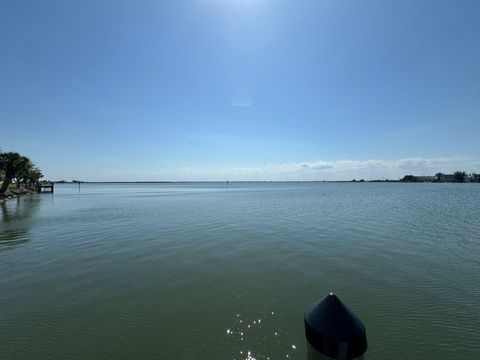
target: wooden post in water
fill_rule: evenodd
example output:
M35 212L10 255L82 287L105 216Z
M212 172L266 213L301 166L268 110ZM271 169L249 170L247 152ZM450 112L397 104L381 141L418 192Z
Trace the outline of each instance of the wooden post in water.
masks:
M341 302L335 294L331 293L324 298L310 306L305 312L305 331L307 351L307 360L333 359L342 360L364 359L363 355L367 349L367 340L365 327L359 318Z

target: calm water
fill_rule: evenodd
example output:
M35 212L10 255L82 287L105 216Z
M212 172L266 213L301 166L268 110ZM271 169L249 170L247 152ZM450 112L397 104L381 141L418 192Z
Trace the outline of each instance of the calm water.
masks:
M480 185L474 184L237 183L227 187L223 184L81 185L57 185L55 195L43 194L0 203L0 359L246 359L249 351L255 359L304 359L303 309L332 290L365 322L369 342L367 359L480 359Z

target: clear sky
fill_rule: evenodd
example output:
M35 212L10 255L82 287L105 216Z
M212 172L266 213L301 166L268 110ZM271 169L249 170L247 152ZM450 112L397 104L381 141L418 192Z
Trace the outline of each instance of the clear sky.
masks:
M399 177L407 173L424 174L453 170L480 171L480 1L406 0L289 0L99 0L91 1L41 0L0 0L0 147L5 151L17 151L32 157L50 179L115 180L317 180Z

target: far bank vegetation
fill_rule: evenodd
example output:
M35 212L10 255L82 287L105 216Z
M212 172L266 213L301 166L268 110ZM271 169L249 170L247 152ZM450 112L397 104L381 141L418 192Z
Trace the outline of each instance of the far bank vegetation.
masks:
M41 169L27 157L16 152L4 152L0 151L0 181L1 179L0 195L5 194L9 188L17 188L15 189L24 188L33 190L43 176Z

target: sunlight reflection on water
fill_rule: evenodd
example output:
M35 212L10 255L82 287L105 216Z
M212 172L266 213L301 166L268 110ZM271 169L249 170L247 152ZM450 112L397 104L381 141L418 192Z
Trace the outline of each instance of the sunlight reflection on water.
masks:
M276 327L273 323L274 311L270 311L263 315L252 318L243 317L240 313L235 315L231 325L225 332L226 335L229 339L229 346L232 350L232 360L259 360L261 359L270 360L272 355L268 353L267 344L271 347L272 345L283 353L284 357L288 359L295 359L295 351L297 347L292 342L289 336L288 332Z

